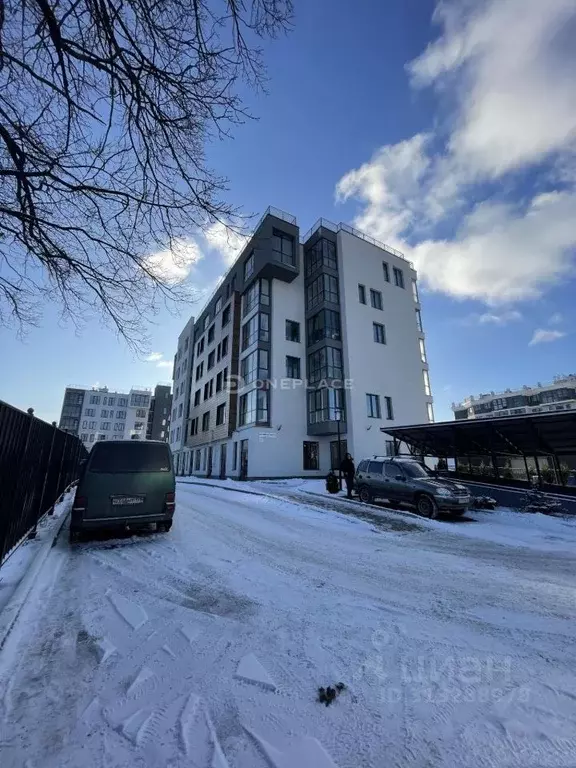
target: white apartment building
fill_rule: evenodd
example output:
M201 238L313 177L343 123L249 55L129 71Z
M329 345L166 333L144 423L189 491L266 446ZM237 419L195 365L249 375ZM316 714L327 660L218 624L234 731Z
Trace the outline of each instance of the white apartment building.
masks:
M193 336L194 332L194 317L191 317L178 339L178 347L174 358L172 411L169 441L174 455L175 470L179 474L189 474L191 449L186 446L186 427L189 416L190 400L194 354L193 350L194 346Z
M469 397L460 403L453 403L452 407L456 420L495 417L502 417L576 409L576 374L555 376L552 383L543 384L539 383L532 386L525 385L518 389L508 389L502 392L492 392Z
M127 392L109 391L107 387L98 388L66 387L59 428L79 436L86 448L90 449L95 442L107 440L128 440L145 439L152 394L149 388L134 388Z
M351 452L355 459L392 451L393 442L385 435L386 426L433 421L432 401L416 274L412 265L398 252L345 225L320 220L302 239L294 216L269 208L245 247L193 326L194 357L185 443L191 454L181 472L205 476L256 478L324 475L338 463L338 432L341 436L340 455Z

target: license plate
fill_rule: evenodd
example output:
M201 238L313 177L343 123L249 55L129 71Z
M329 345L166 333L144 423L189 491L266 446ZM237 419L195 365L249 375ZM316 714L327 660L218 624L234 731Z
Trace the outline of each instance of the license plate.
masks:
M469 504L470 502L470 497L462 497L459 499L459 503L464 504Z
M145 496L113 496L112 499L112 506L131 505L144 504Z

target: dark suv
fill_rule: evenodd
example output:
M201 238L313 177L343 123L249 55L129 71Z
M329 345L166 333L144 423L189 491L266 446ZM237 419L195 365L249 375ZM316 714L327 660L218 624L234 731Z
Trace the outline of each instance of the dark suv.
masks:
M470 492L464 485L445 479L437 478L416 461L411 459L374 457L360 461L357 467L355 483L360 499L364 502L369 502L375 498L387 499L394 506L400 503L406 503L415 506L420 514L433 519L441 511L462 514L466 511L470 503Z

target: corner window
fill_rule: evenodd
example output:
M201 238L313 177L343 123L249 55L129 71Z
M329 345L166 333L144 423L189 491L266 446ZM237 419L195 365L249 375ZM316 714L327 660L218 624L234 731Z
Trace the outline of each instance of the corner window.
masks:
M224 424L225 420L225 412L226 404L224 403L217 407L216 412L216 425L218 426Z
M381 310L383 309L382 296L381 292L376 290L370 289L370 294L371 306L376 309Z
M214 311L215 316L217 314L221 311L222 307L223 300L222 297L219 297L216 302L214 310Z
M253 250L244 263L243 276L244 274L244 281L248 280L254 271L255 259Z
M273 258L277 261L291 266L295 266L295 257L294 238L290 235L278 230L273 230L272 243Z
M208 431L210 427L210 412L208 411L208 412L204 413L202 417L202 431Z
M434 418L434 414L433 407L432 403L427 403L427 408L428 422L433 423L435 419Z
M303 470L319 470L319 442L303 441Z
M419 345L421 360L421 362L426 363L427 361L426 353L425 344L424 340L420 338L419 341Z
M425 393L427 396L431 396L431 390L429 376L428 370L424 369L423 372L424 385Z
M385 326L377 323L373 323L373 330L374 342L382 344L386 344Z
M411 282L412 284L412 290L413 296L415 303L419 303L419 295L418 291L417 282L414 278Z
M330 346L320 349L308 356L308 372L310 383L315 383L323 379L343 379L343 373L342 354L340 349Z
M314 281L307 286L306 291L306 295L307 309L311 309L322 302L339 303L339 298L338 281L336 277L323 273L318 276Z
M321 238L310 248L306 251L305 258L305 273L307 278L320 269L324 268L328 268L333 270L337 270L336 247L335 243L324 238Z
M381 418L380 399L379 395L373 394L366 394L367 410L367 416L370 418Z
M422 333L423 331L421 313L419 309L415 310L416 315L416 319L418 331Z
M333 310L325 309L319 312L307 320L307 331L308 345L312 345L325 338L335 340L341 340L340 323L340 313Z
M405 287L404 282L404 276L403 272L400 268L394 267L393 269L395 285L398 287L403 288Z
M269 390L254 389L239 398L238 425L243 426L254 423L265 424L269 421Z
M360 284L358 284L358 292L359 302L363 304L366 304L366 290L364 285Z
M383 275L385 282L390 282L390 275L389 266L387 262L382 262L383 271Z
M300 325L298 322L290 320L286 320L286 340L300 343Z

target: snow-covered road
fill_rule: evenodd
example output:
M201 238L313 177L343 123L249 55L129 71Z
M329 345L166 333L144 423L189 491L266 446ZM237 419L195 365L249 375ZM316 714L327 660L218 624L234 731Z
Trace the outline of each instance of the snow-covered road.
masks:
M484 515L481 522L455 525L428 522L384 512L363 518L295 503L294 490L286 500L180 483L172 533L86 543L70 548L64 535L52 551L17 626L0 655L0 765L4 768L120 768L152 766L156 768L274 768L474 766L573 766L576 747L575 587L575 523L547 520L541 533L514 547ZM317 688L341 682L347 687L330 707L317 703Z

